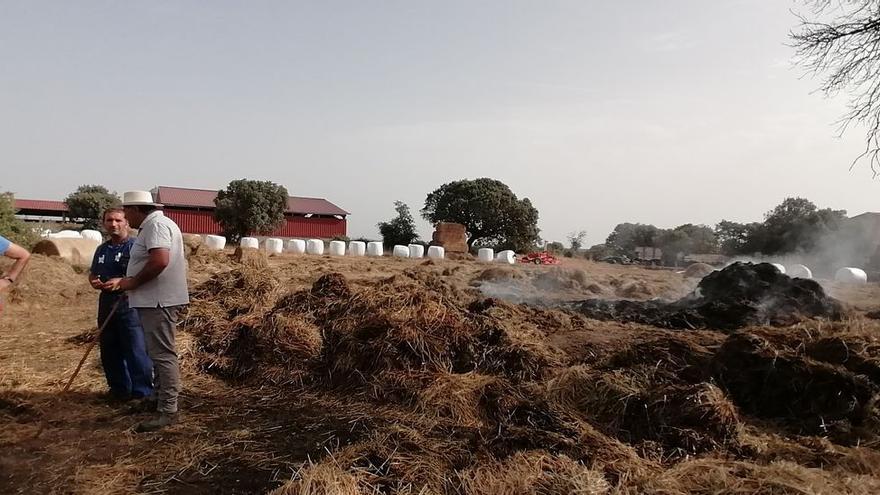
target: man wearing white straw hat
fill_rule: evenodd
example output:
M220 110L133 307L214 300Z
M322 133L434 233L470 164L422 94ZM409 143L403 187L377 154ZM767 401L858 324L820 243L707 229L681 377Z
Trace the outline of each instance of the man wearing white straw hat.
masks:
M130 191L124 193L122 205L129 225L140 230L131 249L126 277L108 281L106 286L115 290L128 291L129 305L137 310L144 328L145 341L148 353L154 364L156 400L143 403L150 409L155 405L158 416L139 424L135 430L141 432L156 431L176 422L178 407L177 401L181 387L175 336L179 310L189 302L188 287L186 278L187 264L184 254L182 234L178 226L161 211L162 205L155 202L150 191Z

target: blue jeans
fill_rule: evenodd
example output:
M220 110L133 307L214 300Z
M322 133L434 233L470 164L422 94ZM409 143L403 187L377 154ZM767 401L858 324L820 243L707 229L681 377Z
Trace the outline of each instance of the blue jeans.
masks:
M153 388L153 364L145 351L144 332L136 310L128 307L127 301L121 301L116 311L100 336L100 351L103 370L112 395L121 398L139 398L151 396ZM98 320L99 325L105 320L112 306L102 301L99 305Z

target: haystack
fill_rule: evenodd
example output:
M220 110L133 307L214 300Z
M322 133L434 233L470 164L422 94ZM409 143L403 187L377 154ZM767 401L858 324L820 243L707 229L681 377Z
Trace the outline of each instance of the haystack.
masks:
M57 303L57 297L69 301L74 300L79 297L97 292L90 285L85 274L60 257L33 254L28 265L18 281L12 288L9 299L13 302L25 302L39 304L50 304Z
M464 495L491 495L500 494L523 495L567 495L571 494L598 495L609 493L611 487L602 473L592 470L564 455L555 455L545 451L528 451L517 453L503 461L497 461L480 464L463 472L459 476Z
M237 262L252 268L259 269L269 268L268 255L264 251L257 248L250 248L238 246L235 250L232 259Z
M94 254L100 243L92 239L74 238L60 238L58 239L46 239L37 243L31 251L35 254L42 254L48 256L56 256L60 257L72 265L83 266L90 266L93 260Z
M730 336L716 353L713 364L715 378L743 411L756 416L781 420L796 433L830 435L843 443L863 441L868 432L860 432L857 427L868 424L876 424L880 416L876 405L880 388L867 377L853 372L841 366L815 360L803 354L803 349L792 349L774 342L774 336L753 332L742 332Z
M359 489L358 480L355 474L341 469L337 463L330 461L326 461L318 464L311 464L302 468L294 475L293 479L277 489L272 491L269 495L367 495Z
M687 278L702 278L708 275L714 271L714 269L712 266L705 263L694 263L687 267L683 273L683 276Z
M247 266L217 275L195 289L183 327L196 335L196 354L199 362L204 369L228 378L241 379L259 378L280 384L300 382L311 360L317 358L323 345L320 330L308 320L276 306L279 290L279 283L272 272Z

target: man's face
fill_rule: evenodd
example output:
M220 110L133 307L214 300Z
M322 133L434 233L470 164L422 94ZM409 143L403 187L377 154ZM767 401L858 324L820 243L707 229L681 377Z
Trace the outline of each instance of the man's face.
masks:
M135 207L129 206L124 206L124 215L130 226L134 228L139 228L145 216Z
M104 230L113 237L118 237L127 235L129 226L129 224L123 212L114 212L116 211L105 214L103 221Z

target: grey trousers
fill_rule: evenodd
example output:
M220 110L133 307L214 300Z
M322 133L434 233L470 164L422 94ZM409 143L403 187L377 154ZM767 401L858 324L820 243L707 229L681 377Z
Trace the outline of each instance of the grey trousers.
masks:
M158 412L163 413L176 413L178 409L178 396L181 389L180 376L175 340L176 328L178 321L178 314L182 306L171 306L173 307L136 308L143 326L147 352L154 364L154 392L157 396L158 402Z

